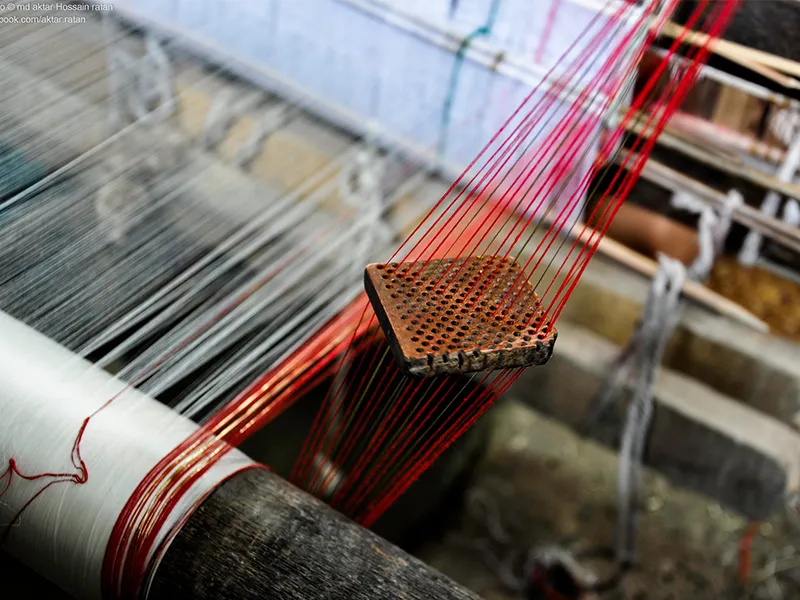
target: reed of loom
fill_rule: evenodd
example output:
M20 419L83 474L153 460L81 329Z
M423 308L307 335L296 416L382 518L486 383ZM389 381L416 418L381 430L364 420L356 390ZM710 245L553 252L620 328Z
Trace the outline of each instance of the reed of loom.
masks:
M0 370L0 413L22 412L31 429L13 430L9 422L0 423L3 439L13 441L27 461L16 468L26 474L45 464L59 464L58 457L74 435L64 435L65 424L75 422L83 409L105 405L109 392L115 392L113 403L86 427L83 451L88 458L83 483L61 480L30 503L20 516L16 510L33 489L14 480L0 506L0 523L15 522L16 526L4 529L5 549L77 598L101 598L100 573L110 531L137 480L180 438L198 427L90 364L5 313L0 313L0 352L6 368ZM189 501L178 506L160 540L171 540L150 574L146 599L256 599L323 598L357 600L363 598L464 599L477 597L442 575L249 459L233 448L191 491Z

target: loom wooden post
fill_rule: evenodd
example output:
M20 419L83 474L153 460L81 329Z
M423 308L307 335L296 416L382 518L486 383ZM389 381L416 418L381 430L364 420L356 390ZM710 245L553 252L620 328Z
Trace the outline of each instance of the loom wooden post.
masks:
M215 490L193 514L168 548L155 573L148 600L279 600L324 598L328 600L404 599L409 600L478 600L477 596L365 529L268 471L260 469L251 469L238 474Z

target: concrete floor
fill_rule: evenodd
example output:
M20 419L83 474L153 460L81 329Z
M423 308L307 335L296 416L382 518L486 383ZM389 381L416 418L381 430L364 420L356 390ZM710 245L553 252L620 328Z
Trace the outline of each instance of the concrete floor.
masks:
M463 510L451 514L443 535L420 548L417 555L488 600L508 600L521 597L504 583L496 561L510 563L513 556L538 545L556 544L573 551L613 546L616 509L616 457L611 451L579 438L563 426L540 415L516 400L508 399L488 414L493 421L490 446L474 475ZM800 598L800 587L784 587L783 595L770 595L769 585L754 585L766 577L766 566L784 550L791 557L779 562L783 569L800 563L791 545L800 543L800 529L793 528L782 516L762 524L753 544L753 564L751 581L756 590L738 590L738 547L748 522L704 498L674 487L663 478L649 471L644 478L643 509L640 525L639 567L625 579L623 585L603 598L641 600L751 598ZM601 576L608 573L608 563L590 565ZM505 529L509 539L498 540L497 531Z

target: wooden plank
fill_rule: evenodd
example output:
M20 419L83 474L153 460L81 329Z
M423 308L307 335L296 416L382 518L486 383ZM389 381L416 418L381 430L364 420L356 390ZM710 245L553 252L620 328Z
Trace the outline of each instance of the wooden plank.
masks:
M702 33L688 30L680 25L671 22L665 24L661 31L663 35L674 39L685 34L683 41L696 46L704 46L711 42L710 49L717 54L738 62L745 61L753 62L795 77L800 77L800 63L762 51L754 49L719 38L712 39L709 35Z

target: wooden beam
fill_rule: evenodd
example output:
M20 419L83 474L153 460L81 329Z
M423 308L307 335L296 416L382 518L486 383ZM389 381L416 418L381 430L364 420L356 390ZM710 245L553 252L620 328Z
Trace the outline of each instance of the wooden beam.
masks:
M719 38L712 38L706 34L690 30L673 22L667 22L661 30L661 34L673 39L683 36L684 43L699 46L709 45L712 51L730 60L745 64L752 63L796 77L800 77L800 62L781 57Z
M740 305L720 295L701 284L687 279L684 283L682 292L685 297L719 314L729 317L742 324L759 331L768 332L770 327ZM648 278L652 278L658 270L658 263L632 250L610 238L605 237L600 240L597 249L598 253ZM595 243L597 239L597 233L592 229L576 225L568 233L571 238L576 238L583 244Z
M783 195L795 198L800 198L800 186L790 182L784 182L777 178L760 172L739 162L734 161L729 158L709 151L686 141L666 131L658 135L658 143L666 147L677 151L706 165L717 169L732 176L737 177L769 190L773 190ZM638 135L649 137L653 132L652 127L646 128L640 123L634 121L626 125L627 130Z
M648 159L641 174L644 178L672 192L683 191L689 192L699 200L706 202L714 208L722 208L727 201L727 195L652 159ZM800 229L796 228L749 205L742 204L734 207L732 217L734 221L747 227L788 248L800 252ZM622 159L618 159L618 165Z
M478 596L333 510L325 504L264 469L251 469L236 475L210 495L180 530L158 565L147 600L291 600L299 598L325 598L329 600L430 600L479 600Z

